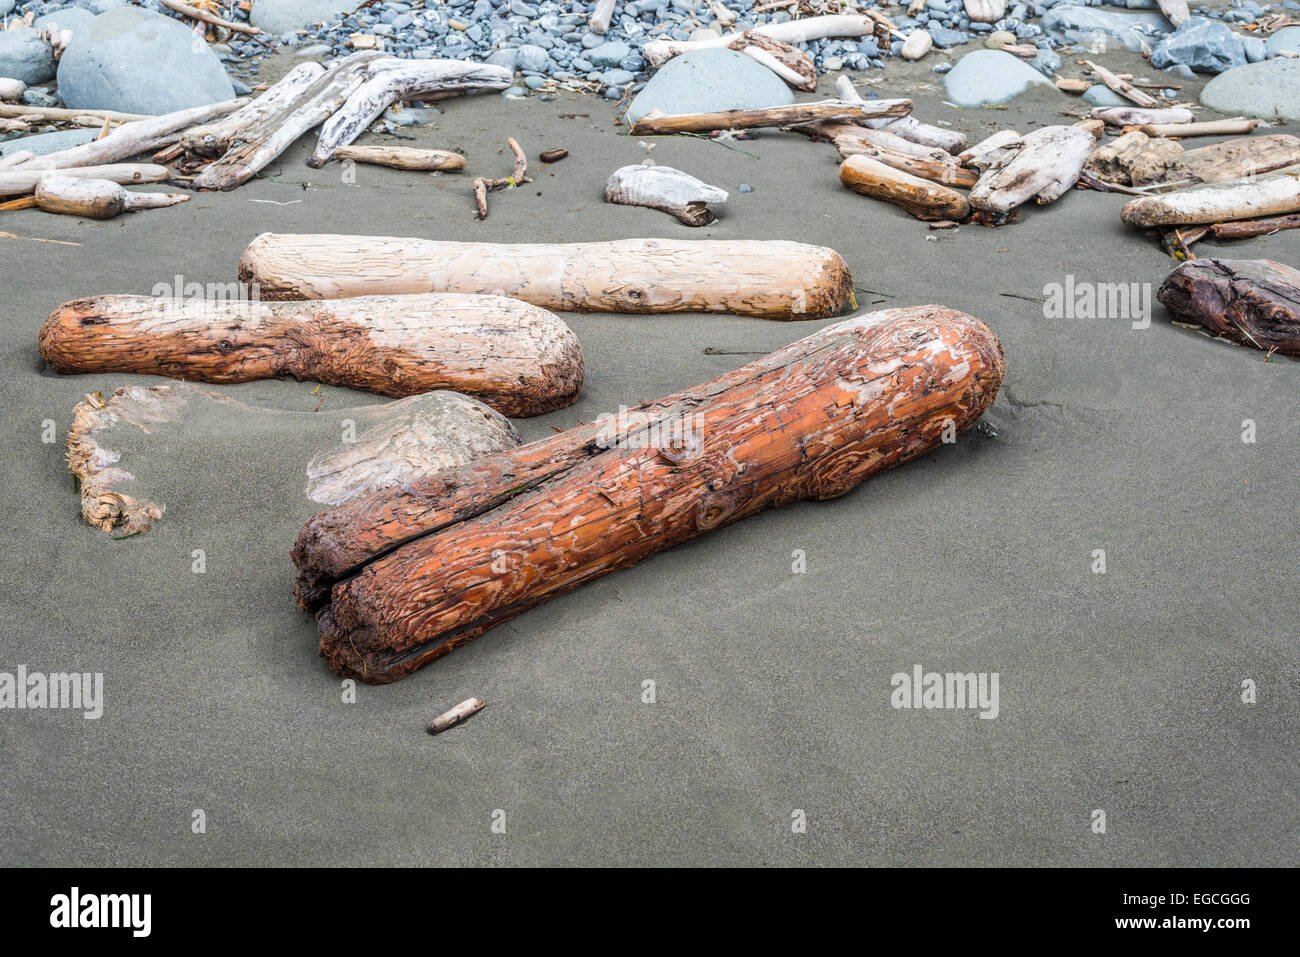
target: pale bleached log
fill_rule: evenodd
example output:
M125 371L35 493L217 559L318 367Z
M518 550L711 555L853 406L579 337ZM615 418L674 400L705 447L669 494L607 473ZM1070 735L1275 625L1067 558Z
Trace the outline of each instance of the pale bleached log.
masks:
M1159 8L1175 27L1179 26L1191 17L1187 0L1158 0Z
M1085 163L1093 151L1096 142L1092 132L1085 128L1074 126L1047 126L1022 136L1019 146L1005 162L986 170L970 193L971 208L999 216L1005 215L1028 200L1034 199L1040 204L1050 203L1072 188L1078 180Z
M21 100L23 94L26 88L25 83L19 79L0 76L0 102L5 100L12 101Z
M866 156L856 155L848 158L840 166L839 174L842 183L856 192L899 206L919 219L930 221L961 221L969 215L970 207L966 197L958 191L893 168Z
M308 61L297 65L255 100L215 122L192 127L181 135L180 144L186 151L199 156L218 157L228 149L231 141L239 131L283 108L293 101L326 72L326 67L314 61Z
M730 48L746 54L775 73L794 88L810 92L816 90L817 76L815 64L811 56L791 45L751 30L743 32L729 44Z
M40 355L53 370L62 374L115 373L158 375L214 383L236 383L285 376L398 397L445 389L470 394L508 416L530 416L552 411L575 402L583 382L583 356L575 335L558 317L534 305L498 296L427 294L407 296L372 296L312 303L241 301L223 303L136 296L101 296L64 303L43 325L38 336Z
M932 35L925 29L914 29L908 36L900 52L902 58L911 61L919 60L930 51L933 45Z
M350 144L397 100L440 94L460 94L475 90L505 90L513 80L511 71L503 67L460 60L435 59L431 60L400 60L397 65L380 64L373 68L374 75L358 86L322 128L316 149L306 162L309 167L320 168L331 159L336 148Z
M6 153L0 156L0 169L15 167L20 165L35 157L37 154L29 150L16 150L10 153ZM0 195L4 195L1 190Z
M1140 126L1147 124L1188 124L1194 121L1195 115L1189 110L1179 107L1153 109L1125 106L1117 107L1094 107L1089 116L1094 119L1100 119L1108 125L1113 127Z
M1166 180L1170 162L1183 152L1182 146L1170 139L1152 138L1138 130L1131 130L1111 141L1098 145L1085 164L1085 170L1107 183L1131 186L1142 186Z
M257 491L291 514L308 516L323 506L336 506L401 485L431 471L464 465L478 458L519 446L521 438L507 419L478 401L455 392L431 392L391 402L324 412L282 410L249 406L216 389L172 383L150 387L132 386L119 388L106 400L96 392L75 406L67 441L69 468L78 479L82 517L87 523L119 538L139 534L163 517L176 472L189 467L198 453L223 461L238 461L260 451L259 441L294 450L291 456L257 457ZM228 516L190 514L179 519L195 528Z
M964 133L920 122L913 116L909 115L899 118L882 118L863 121L858 124L874 129L883 130L922 146L937 148L955 154L966 148L967 138ZM836 79L835 89L838 98L850 102L867 102L858 92L848 76L842 75Z
M689 132L788 126L826 120L852 120L902 116L911 111L912 101L907 99L882 100L859 103L849 103L836 99L815 102L763 108L692 114L667 115L657 110L651 110L633 123L631 130L632 135L658 135Z
M1180 124L1144 124L1139 128L1150 137L1191 137L1248 134L1262 124L1263 120L1240 117L1228 119Z
M1195 186L1160 195L1133 199L1121 209L1121 219L1128 225L1140 228L1221 223L1289 213L1300 212L1300 165L1244 180L1234 180Z
M103 138L65 150L37 157L24 165L22 169L64 169L116 163L146 153L151 153L178 141L183 131L197 124L205 123L239 109L246 101L237 99L216 104L186 109L157 117L122 124Z
M878 129L848 123L826 122L809 127L811 131L831 139L839 147L874 147L933 163L957 165L957 159L942 148L921 145L893 133L892 128Z
M859 15L829 15L801 19L778 24L770 23L754 27L755 32L792 45L825 38L859 37L872 35L878 21L869 16ZM653 40L643 45L642 54L651 66L657 68L675 56L700 49L729 46L740 34L732 33L715 38L683 41L667 39Z
M1171 155L1161 180L1181 184L1212 183L1255 176L1300 164L1300 139L1286 134L1275 134L1261 137L1245 137L1221 142ZM1146 185L1136 181L1133 185Z
M148 121L158 118L152 115L124 113L110 110L78 109L39 106L28 104L0 104L0 117L37 117L52 121L68 121L85 116L92 116L102 121L106 119L116 123Z
M432 735L437 735L465 721L470 717L485 707L485 703L480 699L472 697L461 702L447 711L435 717L426 728L427 732ZM614 0L602 0L612 6Z
M785 241L734 240L730 241L648 239L562 244L500 244L336 235L280 235L268 233L255 238L239 261L239 277L246 282L258 282L262 299L330 299L348 296L438 291L506 295L559 311L644 313L717 312L781 319L823 318L841 314L852 300L852 277L843 259L831 249Z
M466 160L463 155L450 151L393 146L367 145L362 146L353 145L336 147L333 158L342 161L351 161L413 171L457 171L465 168Z
M55 175L65 178L83 178L103 180L120 184L133 184L163 182L173 175L168 168L160 165L137 163L82 167L59 170L32 169L28 162L12 168L0 169L0 196L23 195L34 192L42 178Z
M617 0L596 0L587 28L596 35L604 35L608 30L613 15Z
M648 207L666 212L689 226L705 226L717 218L708 205L724 203L728 200L728 192L668 166L630 165L616 170L607 181L605 195L606 201L617 204Z
M161 208L189 201L189 194L158 193L132 193L117 183L104 179L67 176L53 171L40 178L35 187L35 205L48 212L98 219L112 218L124 212Z
M1023 138L1016 130L1000 130L973 146L958 153L957 158L962 165L982 172L1009 159L1013 151L1019 148Z
M964 0L964 8L969 19L974 22L989 23L995 23L1005 17L1006 0Z

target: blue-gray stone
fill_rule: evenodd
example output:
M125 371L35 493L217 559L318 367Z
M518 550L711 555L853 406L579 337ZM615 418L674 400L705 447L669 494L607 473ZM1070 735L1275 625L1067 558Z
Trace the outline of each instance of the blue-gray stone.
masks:
M55 75L56 65L51 46L32 28L19 28L0 32L0 75L20 80L27 84L35 84L47 81Z
M520 71L541 72L545 70L549 59L547 51L537 45L526 44L517 48L517 55L516 66Z
M616 41L609 41L588 50L585 57L598 67L607 68L617 66L622 60L630 55L631 49L627 44Z
M1117 39L1131 52L1141 52L1144 42L1150 44L1154 38L1172 32L1173 26L1161 13L1122 13L1099 10L1081 6L1056 6L1041 19L1041 28L1048 33L1058 34L1070 43L1088 43L1094 46L1103 46L1107 37Z
M1300 54L1300 26L1288 26L1272 35L1265 43L1267 51L1274 54L1284 51L1290 51Z
M1277 117L1287 121L1300 121L1300 59L1280 57L1256 63L1248 64L1223 72L1211 80L1202 90L1200 101L1206 107L1230 115L1240 115L1270 119Z
M794 98L790 88L775 74L748 56L726 48L711 48L693 51L671 59L657 71L632 102L625 116L630 124L654 108L668 114L691 113L790 105Z
M528 89L533 90L539 89L546 81L545 77L538 75L531 75L524 78L524 84Z
M75 33L93 20L96 14L87 9L79 7L68 7L37 17L33 23L33 28L41 32L57 27L60 31L69 30Z
M49 93L48 89L41 87L27 87L22 94L22 102L29 105L44 107L57 107L59 103L58 99Z
M1052 77L1062 66L1062 59L1055 51L1048 49L1041 49L1028 63L1032 67L1048 77Z
M329 19L336 14L349 13L359 5L355 0L255 0L249 18L252 25L269 34L281 34L287 30L310 26Z
M70 109L107 109L146 114L161 114L231 99L235 92L220 60L203 39L179 21L135 7L121 7L99 16L75 35L64 52L58 66L58 84L61 97Z
M619 69L610 69L601 74L601 82L607 85L614 86L623 86L629 83L634 79L634 75L630 72Z
M1223 23L1201 17L1192 17L1179 26L1176 31L1161 41L1152 52L1150 60L1153 67L1161 69L1180 62L1198 72L1217 73L1246 64L1246 55L1240 39Z
M1243 37L1240 38L1247 62L1258 62L1266 58L1268 52L1266 44L1262 39L1255 37Z
M509 10L513 14L531 19L538 16L539 12L537 7L529 4L523 3L522 0L512 0L509 4Z
M0 0L0 16L6 15L12 11L16 3L16 0Z
M21 151L30 151L37 155L45 155L91 142L98 136L99 131L95 128L81 128L69 130L38 134L0 142L0 156Z
M1082 99L1093 106L1109 107L1114 106L1130 106L1131 102L1104 85L1098 84L1090 87L1084 93Z
M983 49L965 55L943 79L948 97L958 107L974 107L1004 104L1035 85L1055 89L1054 84L1036 70L1016 57L1003 51Z

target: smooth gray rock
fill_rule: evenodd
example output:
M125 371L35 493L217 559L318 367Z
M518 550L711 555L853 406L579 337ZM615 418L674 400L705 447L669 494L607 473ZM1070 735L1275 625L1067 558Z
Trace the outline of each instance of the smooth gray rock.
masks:
M96 17L89 25L76 33L63 54L58 67L58 84L61 97L69 108L108 109L147 114L160 114L231 99L234 95L233 86L219 58L204 41L177 20L135 7L122 7Z
M1279 116L1286 121L1300 121L1300 59L1277 58L1271 60L1245 65L1223 72L1211 80L1202 90L1200 101L1203 105L1220 113L1272 119Z
M0 146L0 156L28 150L37 155L44 155L84 144L92 141L100 134L97 128L79 128L32 135L4 141Z
M1192 17L1186 21L1173 33L1161 41L1154 49L1150 58L1151 65L1160 70L1176 64L1183 64L1200 73L1219 73L1247 63L1246 54L1240 38L1225 23L1202 17Z
M1094 106L1132 106L1129 101L1104 85L1098 84L1090 87L1084 93L1082 97L1084 101Z
M1000 50L983 49L966 54L943 78L949 100L959 107L973 107L999 105L1006 103L1035 85L1055 89L1053 82L1015 56Z
M12 11L16 4L16 0L0 0L0 16L6 15Z
M1043 17L1040 24L1044 32L1057 35L1072 43L1081 43L1103 48L1107 38L1118 40L1131 52L1141 52L1144 42L1149 46L1160 36L1173 31L1173 25L1160 13L1122 13L1081 6L1064 6L1051 9Z
M1273 34L1265 43L1266 50L1270 53L1278 53L1285 50L1300 54L1300 26L1289 26Z
M269 34L278 35L286 31L309 26L326 20L338 13L350 13L360 5L359 0L254 0L249 19L251 24Z
M51 46L39 36L38 32L30 27L0 31L0 76L18 79L29 85L43 83L54 77L56 65Z
M631 51L627 44L616 41L610 41L590 49L586 53L586 58L597 67L606 68L617 67L621 61L629 55Z
M793 92L778 76L746 55L724 48L698 50L673 58L655 73L631 103L625 117L630 124L654 108L668 114L691 113L788 105L794 102Z
M56 26L60 30L71 30L74 34L88 24L95 18L96 14L87 9L80 7L69 7L37 17L32 26L39 32L49 29Z

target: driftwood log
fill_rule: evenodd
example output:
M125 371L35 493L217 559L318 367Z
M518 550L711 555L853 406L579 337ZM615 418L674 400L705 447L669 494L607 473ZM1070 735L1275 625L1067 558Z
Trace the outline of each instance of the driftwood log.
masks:
M295 66L260 96L237 110L214 122L195 126L182 133L179 142L184 150L197 156L217 157L224 153L240 130L247 128L284 108L295 100L326 72L326 67L310 60Z
M1232 180L1195 186L1160 195L1133 199L1121 209L1123 223L1138 228L1210 224L1300 212L1300 165L1244 180Z
M981 171L1000 164L1004 159L1009 158L1013 150L1019 147L1022 136L1018 131L1008 129L998 131L974 145L958 153L956 158L961 165Z
M391 167L396 169L418 171L458 171L465 168L466 160L464 156L454 152L432 149L420 149L407 147L370 145L360 146L338 146L334 152L334 159Z
M954 189L894 168L864 155L855 155L848 158L840 165L839 174L841 182L853 191L899 206L919 219L930 221L961 221L970 215L970 206L966 196Z
M1290 215L1256 220L1213 224L1208 231L1216 238L1233 240L1249 238L1291 229L1300 228L1300 215Z
M26 87L23 81L18 79L0 76L0 101L16 101L21 99Z
M854 120L903 116L911 111L912 101L907 99L881 100L850 103L836 99L815 102L746 110L733 110L709 113L668 115L653 109L632 123L630 132L634 135L657 135L722 130L788 126L825 120Z
M1086 64L1102 82L1114 92L1130 100L1138 106L1144 108L1160 108L1161 101L1138 88L1128 81L1121 78L1108 69L1102 67L1090 60L1084 60Z
M860 37L873 35L880 21L871 10L868 15L832 15L811 17L780 23L771 23L754 27L752 31L782 42L794 45L806 43L812 40L839 37ZM732 33L706 39L680 41L667 39L653 40L642 47L641 53L652 68L658 68L673 57L699 49L729 46L741 34Z
M1192 123L1196 117L1191 111L1181 107L1161 108L1120 107L1094 107L1090 114L1091 118L1103 120L1107 125L1115 127L1140 126L1146 124L1184 125Z
M1155 137L1163 136L1184 137L1230 135L1250 133L1261 124L1262 120L1241 117L1221 120L1175 124L1141 124L1140 129L1148 135Z
M331 235L283 235L266 233L253 240L239 261L240 280L258 283L262 299L329 299L358 295L439 292L505 295L557 311L642 313L715 312L780 319L826 318L847 312L852 298L852 279L845 261L832 249L784 241L730 241L642 239L570 244L499 244Z
M942 307L924 306L865 315L835 324L708 383L463 467L438 472L316 516L305 524L292 553L300 574L295 589L300 604L317 615L321 653L336 673L375 683L392 682L533 606L666 549L766 508L841 496L869 477L937 447L945 434L971 427L995 398L1004 373L1000 342L981 321Z
M941 149L952 154L957 154L966 148L967 138L964 133L920 122L913 116L909 115L898 118L880 118L864 121L862 125L875 129L886 131L921 146ZM868 102L857 91L849 77L842 75L836 80L835 89L838 98L847 102L860 103Z
M1140 187L1164 183L1183 186L1218 182L1257 175L1300 164L1300 138L1283 134L1233 139L1186 151L1180 144L1165 138L1152 138L1134 129L1096 150L1086 167L1104 180Z
M616 170L606 183L605 201L616 204L648 207L666 212L689 226L704 226L715 221L716 217L708 205L728 202L728 192L703 182L679 170L665 166L629 165Z
M1180 264L1166 278L1158 290L1157 299L1180 321L1200 324L1217 335L1257 348L1300 357L1300 271L1280 263L1263 260L1198 259Z
M1051 203L1073 188L1095 145L1094 134L1088 128L1077 126L1047 126L1033 131L1022 137L1018 148L1008 147L1010 153L1005 161L986 170L969 194L970 207L1001 217L1032 198L1040 204Z
M154 164L132 163L82 167L57 170L31 169L24 163L0 169L0 196L28 194L34 192L39 182L46 177L56 176L63 179L80 178L103 180L119 184L137 184L163 182L173 175L167 167Z
M969 189L974 186L978 177L974 172L958 165L947 153L948 161L937 161L931 158L920 158L875 145L853 133L837 134L831 139L844 159L854 156L864 156L897 170L943 185Z
M118 537L142 533L163 515L177 476L185 476L199 453L214 461L257 461L257 493L274 501L287 515L305 518L325 506L337 506L398 485L433 470L452 467L517 446L521 439L508 420L476 400L454 392L431 392L392 402L327 411L288 411L247 405L218 390L181 383L120 388L106 400L97 392L75 406L67 441L69 467L79 481L81 514L86 523ZM224 503L207 503L215 510L212 516L188 516L195 525L229 520ZM265 455L266 443L291 451L288 455Z
M126 212L168 207L190 200L189 194L164 193L133 193L111 180L68 176L58 173L47 173L37 182L34 195L37 206L47 212L98 219L109 219Z
M380 296L307 303L245 301L226 304L140 296L102 296L68 302L53 313L39 331L40 356L58 373L136 373L216 383L232 383L279 377L318 381L396 397L444 389L470 394L506 415L532 416L564 407L576 400L583 380L583 356L576 337L559 318L535 306L504 297L427 294L410 296Z
M817 76L815 64L810 55L788 43L767 36L751 29L738 35L728 44L730 48L749 56L779 76L791 87L810 92L816 90Z
M25 104L0 104L0 117L25 117L53 121L74 121L83 117L89 117L101 121L106 119L116 123L153 120L158 117L144 114L134 114L108 110L84 109L73 109L41 106Z
M590 32L599 35L604 35L608 29L613 15L617 0L596 0L588 25Z

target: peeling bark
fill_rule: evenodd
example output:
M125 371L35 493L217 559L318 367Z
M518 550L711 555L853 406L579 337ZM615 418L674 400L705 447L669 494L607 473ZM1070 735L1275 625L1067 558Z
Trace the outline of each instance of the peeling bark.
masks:
M1300 271L1270 260L1197 259L1180 264L1166 277L1156 296L1180 321L1198 323L1217 335L1257 348L1300 357Z
M971 427L994 399L1005 371L1000 343L982 322L943 307L924 306L870 314L838 323L717 379L640 407L612 421L600 420L461 468L437 472L317 516L305 525L292 554L300 574L295 591L303 607L316 611L321 653L336 673L374 683L392 682L531 607L706 532L768 508L841 496L869 477L937 447L946 431Z

